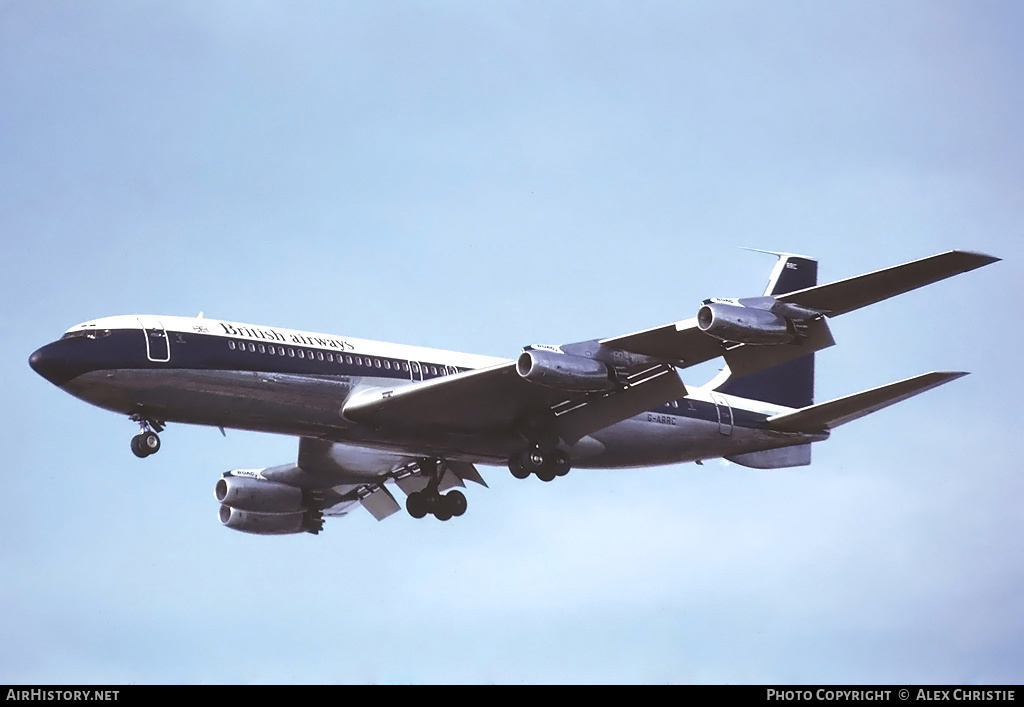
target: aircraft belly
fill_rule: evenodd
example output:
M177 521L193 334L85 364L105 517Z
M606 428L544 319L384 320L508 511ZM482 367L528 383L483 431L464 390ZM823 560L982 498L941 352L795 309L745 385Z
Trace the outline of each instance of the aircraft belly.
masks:
M253 372L180 369L118 369L92 372L79 376L65 385L65 389L79 398L103 408L124 413L140 412L160 420L297 434L320 434L346 425L340 414L340 408L351 386L348 382L314 377Z
M592 435L605 446L605 452L598 457L587 460L578 466L601 468L641 467L695 461L800 443L793 435L782 435L766 430L736 426L732 427L729 434L723 434L719 422L680 416L645 413L597 432Z
M124 414L141 413L165 422L179 422L320 438L349 443L395 454L417 456L433 455L474 463L503 463L518 442L514 434L466 432L431 428L380 429L351 423L342 416L340 410L358 379L342 379L244 371L116 369L90 372L77 377L63 386L69 393L99 407Z
M473 463L502 465L510 454L517 452L522 441L510 431L464 431L423 426L397 429L354 424L342 417L341 407L359 379L229 370L157 369L117 369L84 373L63 386L69 392L99 407L127 414L138 412L162 421L217 426L319 438L411 457L434 456ZM593 433L572 450L575 467L634 467L694 461L794 444L793 435L735 425L724 435L720 422L678 415L645 413Z

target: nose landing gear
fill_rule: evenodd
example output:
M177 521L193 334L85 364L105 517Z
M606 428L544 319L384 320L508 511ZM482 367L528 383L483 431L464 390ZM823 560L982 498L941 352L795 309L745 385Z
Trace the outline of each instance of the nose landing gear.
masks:
M151 431L145 431L132 438L130 445L132 451L138 458L144 458L157 452L160 447L160 440L158 435Z
M131 439L130 447L133 454L139 458L144 458L159 451L161 444L158 432L163 431L164 425L160 422L137 413L132 415L130 419L140 425L141 432Z

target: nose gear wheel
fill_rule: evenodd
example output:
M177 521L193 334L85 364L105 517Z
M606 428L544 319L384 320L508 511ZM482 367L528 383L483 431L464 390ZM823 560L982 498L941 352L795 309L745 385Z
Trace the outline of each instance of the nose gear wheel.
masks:
M161 442L158 433L164 429L163 422L135 413L129 418L140 426L141 432L132 438L130 444L131 451L139 458L144 458L156 453L161 448Z

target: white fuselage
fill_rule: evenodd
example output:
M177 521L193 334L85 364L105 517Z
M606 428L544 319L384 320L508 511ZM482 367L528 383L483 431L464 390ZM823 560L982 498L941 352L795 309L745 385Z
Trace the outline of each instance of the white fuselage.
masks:
M356 424L340 413L347 398L355 391L377 386L391 389L508 362L500 358L202 318L133 315L103 318L77 325L51 345L50 357L63 363L58 373L46 377L78 397L103 408L157 420L253 430L322 439L414 457L428 455L471 462L500 465L521 442L509 429L486 432L439 428L390 430ZM806 443L810 436L767 430L762 423L766 417L786 411L790 408L719 394L707 386L690 390L685 397L601 429L566 447L574 467L635 467L699 460Z

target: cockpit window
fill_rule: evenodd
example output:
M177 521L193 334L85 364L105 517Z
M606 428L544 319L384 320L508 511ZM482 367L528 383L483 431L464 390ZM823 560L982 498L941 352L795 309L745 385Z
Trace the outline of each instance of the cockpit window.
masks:
M65 339L74 339L78 338L89 339L96 339L103 338L110 335L111 331L108 329L98 330L100 329L85 329L66 333L60 338Z

